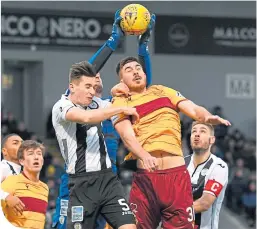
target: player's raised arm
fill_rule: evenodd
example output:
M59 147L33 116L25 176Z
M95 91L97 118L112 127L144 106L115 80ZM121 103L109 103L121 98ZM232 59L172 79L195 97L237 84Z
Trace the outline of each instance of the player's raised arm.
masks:
M110 37L103 45L89 60L89 61L95 68L97 73L98 72L99 72L110 57L113 52L115 51L122 40L124 36L124 34L120 27L121 16L120 15L120 10L117 10L115 14L113 26L112 31L112 33Z
M151 18L148 28L145 33L143 33L140 37L139 35L138 44L138 56L140 63L141 63L147 78L147 88L152 82L152 77L151 62L150 55L148 47L148 45L153 28L154 30L156 16L154 15L156 14L153 14L152 13Z
M120 15L120 10L117 10L115 14L113 26L112 31L112 33L110 37L102 46L88 61L90 63L94 66L96 73L100 72L100 71L103 67L112 54L117 48L120 43L123 39L124 38L124 34L120 27L121 16ZM70 89L67 89L65 93L67 96L70 94Z

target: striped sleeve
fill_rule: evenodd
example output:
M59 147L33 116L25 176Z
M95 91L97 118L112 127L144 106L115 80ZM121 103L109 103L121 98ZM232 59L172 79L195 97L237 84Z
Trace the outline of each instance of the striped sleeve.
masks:
M70 109L76 106L69 100L63 98L57 102L54 106L52 112L53 118L55 122L66 121L66 114L68 111Z
M126 107L128 106L127 99L123 97L114 97L112 101L112 107ZM119 122L129 117L127 116L122 113L121 113L117 115L116 115L111 118L113 125L117 124Z

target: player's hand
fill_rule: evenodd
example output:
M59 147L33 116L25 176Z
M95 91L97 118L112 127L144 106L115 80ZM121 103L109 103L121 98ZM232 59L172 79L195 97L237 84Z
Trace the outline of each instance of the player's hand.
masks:
M112 97L123 97L121 96L127 97L131 95L129 89L126 84L122 83L120 83L116 85L111 89L111 93Z
M25 207L25 206L21 200L17 197L10 194L6 197L5 201L8 207L12 209L16 215L22 215L23 211Z
M145 43L148 43L152 32L155 26L155 22L156 18L155 14L152 14L151 17L150 22L147 29L143 34L138 37L139 38L138 43L139 41L139 46Z
M217 115L209 115L211 116L207 116L205 120L205 124L206 123L213 125L218 125L222 124L227 126L231 126L231 123L227 120L222 118Z
M120 26L120 22L122 18L120 15L120 11L122 10L117 10L115 14L111 37L108 39L107 44L113 51L115 51L119 44L119 43L121 40L125 35Z
M158 162L157 158L154 157L149 154L146 155L146 156L139 159L140 160L141 160L145 169L151 172L152 171L156 171L154 170L158 169Z
M155 24L156 17L155 14L152 14L151 17L151 19L147 29L143 34L138 37L138 54L142 56L145 56L147 54L148 50L148 43L150 39L151 34L154 28Z
M132 116L132 123L134 124L138 122L139 120L139 115L136 110L136 108L129 107L125 107L123 111L124 114L130 116Z

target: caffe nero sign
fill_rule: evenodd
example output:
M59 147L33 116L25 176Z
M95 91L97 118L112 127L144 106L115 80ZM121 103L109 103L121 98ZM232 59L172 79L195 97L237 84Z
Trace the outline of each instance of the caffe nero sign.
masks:
M113 15L103 15L99 13L95 13L90 16L86 12L82 15L77 12L72 13L70 12L61 14L60 12L50 14L48 13L37 13L32 11L26 12L12 12L2 9L1 22L1 26L2 44L36 45L51 46L88 47L99 47L108 39L111 33L113 20Z
M256 23L255 19L235 18L221 18L199 17L177 16L160 16L157 17L155 31L155 53L160 54L184 54L207 55L241 56L256 56Z

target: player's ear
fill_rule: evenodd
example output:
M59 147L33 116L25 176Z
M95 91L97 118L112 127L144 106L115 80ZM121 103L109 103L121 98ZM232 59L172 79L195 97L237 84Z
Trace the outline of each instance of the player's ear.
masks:
M145 72L144 71L144 76L146 80L147 78L147 76Z
M210 139L210 144L214 144L215 142L215 136L211 136Z
M74 93L74 85L71 81L69 84L69 88L71 93Z
M4 157L6 157L8 155L7 150L6 148L2 148L2 152Z
M24 159L19 159L19 163L23 166L24 166Z

